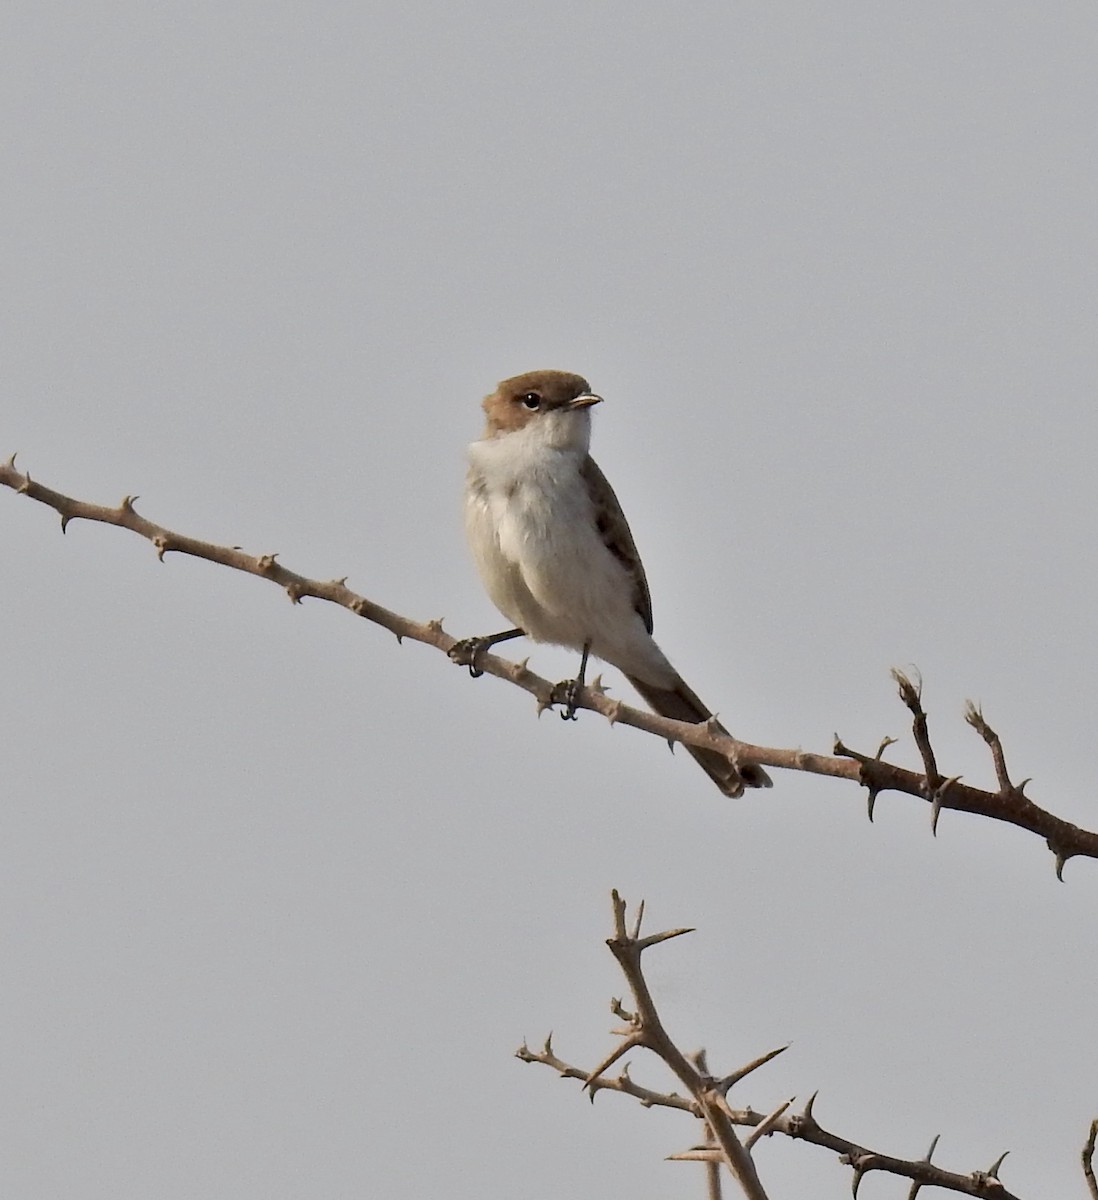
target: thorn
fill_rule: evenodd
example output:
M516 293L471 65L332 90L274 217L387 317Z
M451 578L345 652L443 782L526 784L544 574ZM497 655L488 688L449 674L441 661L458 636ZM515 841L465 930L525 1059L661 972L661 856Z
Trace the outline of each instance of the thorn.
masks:
M158 560L163 564L165 553L169 550L168 540L158 535L153 541Z
M767 1052L715 1082L722 1095L726 1095L729 1090L748 1075L769 1062L790 1048L791 1042Z
M913 1178L906 1200L916 1200L923 1186L921 1181ZM934 1136L926 1153L921 1161L927 1164L931 1163L932 1157L940 1138L940 1133Z
M443 618L430 619L426 624L427 630L432 633L443 633Z
M867 796L867 815L871 824L874 819L874 814L875 804L879 793L879 789L869 788Z
M682 1161L716 1163L723 1162L723 1156L720 1150L711 1146L695 1146L686 1151L665 1156L665 1161Z
M543 1054L550 1055L553 1053L552 1048L552 1030L546 1037L543 1046Z
M705 732L711 736L719 736L726 735L724 730L719 721L717 714L714 713L704 721L704 726Z
M292 604L297 605L301 604L302 598L302 592L300 586L295 583L291 583L286 585L285 589Z
M19 487L18 491L25 494L29 492L32 482L29 472L23 472L23 482Z
M932 799L932 835L936 836L938 822L944 797L949 787L961 780L962 776L958 775L944 780L934 791Z
M13 470L15 469L15 463L18 452L13 452L7 460L5 465L9 468Z
M1032 777L1028 777L1016 786L1015 790L1019 797L1023 799L1029 799L1024 796L1024 790L1028 784L1032 782Z
M1055 871L1058 881L1063 882L1063 877L1062 873L1068 857L1061 850L1055 850Z
M999 1180L998 1171L1010 1150L1003 1152L995 1161L987 1173L988 1177L992 1179Z
M744 1148L749 1151L763 1136L767 1136L772 1130L775 1124L789 1107L795 1098L791 1098L781 1103L770 1113L761 1122L744 1141Z
M593 1087L610 1067L639 1044L636 1035L627 1037L606 1056L587 1076L582 1088L593 1093L597 1089Z
M669 750L673 755L675 753L676 741L672 738L665 739Z
M645 904L643 897L637 906L636 915L631 936L634 941L638 940L643 919Z
M277 553L262 555L257 561L258 570L263 573L269 573L276 564Z
M348 576L342 576L334 579L330 581L332 586L337 587L346 587Z
M668 940L682 936L697 931L693 928L683 927L650 935L638 940L637 944L640 950L644 950L652 946Z
M854 1171L854 1176L852 1182L852 1195L856 1198L862 1180L869 1171L875 1169L882 1169L878 1156L859 1147L853 1149L847 1153L840 1156L840 1161L850 1165Z
M622 707L622 701L618 700L611 701L610 709L606 715L611 726L614 726L619 720Z
M834 755L851 759L862 764L868 761L867 756L856 751L845 745L840 736L837 733L833 735L832 752Z
M139 496L135 495L127 495L122 498L119 507L121 511L128 513L135 513L134 505Z
M524 672L527 670L529 661L529 655L516 662L516 672Z
M599 695L606 695L606 690L601 673L595 676L594 680L586 685L589 690Z
M61 523L61 530L63 534L65 534L71 517L69 514L62 514L60 519Z

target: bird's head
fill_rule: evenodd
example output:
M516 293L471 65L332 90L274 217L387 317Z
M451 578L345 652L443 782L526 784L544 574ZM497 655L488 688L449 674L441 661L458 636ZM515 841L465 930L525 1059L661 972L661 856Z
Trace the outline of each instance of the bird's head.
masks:
M523 430L539 433L549 444L560 447L582 444L585 449L590 433L590 407L602 401L601 397L592 392L586 380L579 375L557 370L539 370L525 373L500 382L495 391L485 398L482 406L486 415L488 436L496 437Z

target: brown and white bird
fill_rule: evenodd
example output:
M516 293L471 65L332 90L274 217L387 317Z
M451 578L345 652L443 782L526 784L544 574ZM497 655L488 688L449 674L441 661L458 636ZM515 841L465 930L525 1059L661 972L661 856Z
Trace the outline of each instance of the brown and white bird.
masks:
M584 657L571 699L582 684L588 652L619 668L656 713L685 722L709 720L711 712L681 678L654 640L651 600L644 570L622 510L608 481L589 454L592 406L602 401L580 375L544 369L505 380L482 402L487 421L483 437L469 446L464 512L468 539L482 582L495 605L517 628L459 644L451 654L475 670L476 654L498 642L519 636L576 649ZM761 766L745 765L738 772L726 757L714 751L686 747L725 795L738 796L745 786L768 787L772 782Z

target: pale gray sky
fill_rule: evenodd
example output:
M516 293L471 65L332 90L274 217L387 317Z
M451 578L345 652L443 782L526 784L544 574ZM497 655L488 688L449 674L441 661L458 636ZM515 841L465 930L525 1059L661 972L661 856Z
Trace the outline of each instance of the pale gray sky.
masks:
M50 486L105 503L138 492L142 512L179 530L264 552L463 635L499 626L464 552L459 508L464 446L480 429L479 399L502 376L544 365L582 372L609 401L595 414L595 452L627 510L653 589L657 637L692 685L746 739L827 750L834 730L864 749L907 729L887 668L919 666L943 771L990 785L988 755L960 718L965 697L980 700L1035 800L1093 829L1094 505L1098 10L1091 4L542 3L9 3L0 19L3 168L0 449ZM924 806L884 796L872 827L852 786L779 774L773 793L724 801L685 757L589 714L567 727L519 694L313 601L295 609L272 586L188 559L167 560L124 531L75 524L63 540L47 510L0 493L3 802L0 806L0 1191L23 1200L187 1198L701 1196L700 1169L661 1161L697 1136L687 1120L606 1095L596 1104L510 1052L552 1029L560 1055L589 1066L610 1047L608 1000L623 989L607 950L610 887L647 900L654 925L697 925L699 933L652 954L651 977L671 1032L725 1070L790 1039L794 1046L738 1094L759 1109L819 1089L822 1123L879 1150L915 1157L941 1131L940 1162L970 1171L1011 1147L1003 1179L1026 1197L1083 1195L1077 1152L1098 1102L1094 1006L1098 869L1072 861L1060 886L1038 838L947 812L933 841ZM770 1141L757 1154L773 1198L847 1196L850 1172L821 1150ZM538 647L531 665L550 677L569 673L570 657ZM634 1076L660 1087L662 1071L635 1055ZM870 1178L862 1195L892 1196L902 1184Z

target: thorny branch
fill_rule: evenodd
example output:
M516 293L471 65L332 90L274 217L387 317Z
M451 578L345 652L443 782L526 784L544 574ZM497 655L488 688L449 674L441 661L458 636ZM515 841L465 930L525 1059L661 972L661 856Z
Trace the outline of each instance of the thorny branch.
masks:
M626 905L616 891L612 895L614 918L614 935L606 942L623 972L633 995L635 1011L628 1011L616 1000L611 1008L625 1024L616 1031L624 1040L586 1077L588 1086L622 1055L637 1045L651 1050L663 1060L689 1092L696 1106L696 1114L704 1120L716 1145L709 1153L719 1156L736 1180L747 1200L768 1200L748 1149L739 1139L727 1113L720 1081L700 1071L674 1043L664 1028L641 968L641 956L646 949L661 942L689 933L690 929L677 929L642 937L643 902L638 907L632 929L626 927Z
M943 809L968 812L1015 825L1043 837L1054 855L1058 878L1067 859L1077 856L1098 858L1098 833L1085 830L1042 809L1023 794L1027 781L1015 787L1007 774L1001 742L977 708L969 703L965 717L990 747L999 788L988 792L940 775L932 747L919 686L897 671L893 674L912 717L914 738L925 770L922 774L883 761L883 751L894 739L885 739L874 756L847 747L836 737L832 755L756 745L728 736L715 721L693 724L671 720L610 698L598 679L581 691L576 706L604 715L611 724L624 724L669 741L720 751L738 764L755 764L853 780L868 789L870 819L878 794L896 790L930 803L934 830ZM239 548L215 544L169 530L140 515L134 507L135 496L127 496L114 508L75 499L42 485L15 467L14 456L0 466L0 484L50 507L60 515L63 532L73 520L84 519L125 528L151 541L161 562L168 552L187 554L269 580L285 590L293 604L310 597L337 604L404 639L420 642L448 654L458 640L443 629L441 620L417 622L385 608L346 587L346 577L324 581L306 577L281 566L275 554L251 555ZM555 683L528 670L525 660L517 662L486 653L476 663L483 672L511 683L536 697L539 713L553 704Z
M767 1114L748 1108L732 1108L727 1099L728 1090L787 1047L771 1051L719 1079L708 1073L703 1055L686 1056L674 1043L663 1026L642 971L641 955L648 947L692 931L681 928L641 937L642 902L631 930L626 931L624 902L615 890L612 894L615 933L607 942L632 991L636 1012L629 1012L615 999L611 1010L626 1023L614 1031L623 1040L589 1073L558 1058L548 1038L541 1050L532 1050L524 1043L515 1054L522 1061L546 1065L565 1078L582 1080L592 1099L599 1090L618 1091L637 1098L644 1107L666 1107L688 1112L705 1122L713 1140L669 1157L679 1161L721 1162L731 1170L749 1198L763 1193L750 1191L742 1171L745 1162L752 1167L751 1150L761 1137L778 1134L832 1150L853 1170L852 1190L856 1198L862 1179L874 1170L910 1179L909 1200L913 1200L923 1187L936 1187L964 1195L999 1200L1020 1200L998 1179L1005 1152L986 1171L978 1170L963 1174L946 1170L931 1162L938 1140L937 1135L921 1159L905 1159L876 1152L821 1127L814 1114L815 1093L798 1112L790 1111L792 1101L783 1101ZM635 1046L650 1050L666 1063L689 1092L688 1096L641 1087L630 1078L626 1063L615 1078L605 1074L611 1065ZM1095 1120L1082 1158L1092 1196L1098 1197L1090 1167L1098 1125ZM743 1142L736 1133L737 1126L754 1130Z

